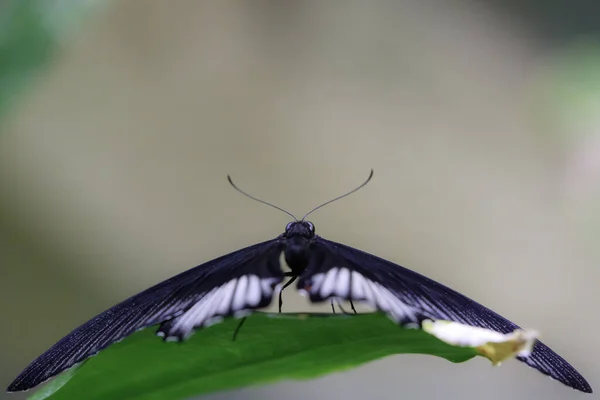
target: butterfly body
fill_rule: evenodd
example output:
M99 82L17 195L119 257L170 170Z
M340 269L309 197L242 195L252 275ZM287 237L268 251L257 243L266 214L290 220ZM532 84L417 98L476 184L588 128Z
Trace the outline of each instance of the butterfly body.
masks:
M160 324L157 334L167 340L183 340L197 329L208 326L230 316L240 316L269 305L277 288L287 276L292 278L284 287L297 279L297 289L307 295L311 301L316 303L334 299L363 302L384 313L401 326L419 326L424 319L447 320L507 333L520 327L480 304L445 286L406 268L357 249L316 236L314 224L303 220L296 220L287 225L284 233L273 239L231 253L200 265L154 286L116 305L75 329L31 363L9 387L7 391L22 391L33 387L97 353L104 348L138 330ZM543 373L569 386L584 392L593 391L586 380L566 361L541 342L537 342L531 355L520 360ZM284 273L280 264L281 253L292 272Z

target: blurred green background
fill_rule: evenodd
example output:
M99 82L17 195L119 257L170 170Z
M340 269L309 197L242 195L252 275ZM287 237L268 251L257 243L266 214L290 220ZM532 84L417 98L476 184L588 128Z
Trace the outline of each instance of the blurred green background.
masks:
M376 177L366 189L313 215L318 233L403 264L467 294L518 323L541 331L545 342L570 361L598 390L600 371L600 349L597 343L600 245L600 2L587 1L529 1L407 0L392 2L332 1L147 1L4 0L0 5L0 313L0 383L3 388L35 357L79 324L126 297L176 273L230 251L279 235L288 221L283 214L242 197L230 188L225 177L229 172L243 189L299 214L359 184L373 167ZM514 361L494 370L483 358L458 366L436 358L415 355L389 358L355 370L309 382L284 383L211 396L215 399L396 398L500 399L565 399L581 395ZM285 296L287 311L307 310L309 305L290 291ZM1 393L0 399L25 397Z

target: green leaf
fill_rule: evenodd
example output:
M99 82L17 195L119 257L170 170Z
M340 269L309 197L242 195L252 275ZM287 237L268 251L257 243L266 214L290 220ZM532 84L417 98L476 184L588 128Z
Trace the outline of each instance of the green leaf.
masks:
M53 394L66 384L75 374L80 367L84 363L79 363L74 366L47 384L27 399L28 400L42 400L47 398Z
M50 396L51 400L72 399L170 399L182 399L212 392L268 383L284 379L309 379L332 372L353 368L370 361L395 354L410 353L430 354L456 362L464 362L478 355L474 349L449 345L423 331L401 328L379 313L352 316L323 314L277 314L255 313L243 325L235 342L231 338L239 320L227 319L222 323L200 330L184 343L166 343L155 336L155 329L148 329L136 333L89 359L63 387Z

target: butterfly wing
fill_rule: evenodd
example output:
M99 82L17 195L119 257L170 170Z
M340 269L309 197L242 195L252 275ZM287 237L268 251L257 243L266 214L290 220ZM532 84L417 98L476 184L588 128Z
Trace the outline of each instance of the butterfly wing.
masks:
M307 292L312 302L319 302L332 298L367 302L372 306L384 312L393 320L402 325L419 324L423 319L448 320L505 333L511 332L520 327L480 304L453 290L413 271L354 248L318 237L312 244L310 264L298 280L298 289ZM519 359L534 368L566 385L584 392L592 393L590 385L570 364L540 341L537 341L530 356Z
M58 342L29 365L8 388L9 392L26 390L35 386L95 354L102 349L140 329L162 323L157 335L179 340L189 336L194 329L213 323L218 319L238 313L267 306L271 301L275 286L285 278L278 261L283 246L275 239L245 248L200 265L156 285L112 307L79 327Z

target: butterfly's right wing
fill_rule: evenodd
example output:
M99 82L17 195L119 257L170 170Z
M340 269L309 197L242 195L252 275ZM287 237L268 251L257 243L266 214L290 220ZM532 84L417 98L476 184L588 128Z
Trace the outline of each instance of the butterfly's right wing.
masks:
M419 325L425 319L452 321L505 333L520 329L517 325L484 306L461 294L433 280L399 265L351 247L318 237L313 243L311 249L312 258L306 270L298 279L298 289L306 291L314 303L334 298L357 301L365 301L386 314L396 322L402 325ZM519 360L566 385L590 394L592 389L587 381L574 367L543 343L537 340L530 355L526 357L518 357Z
M158 334L166 338L184 339L196 328L208 325L221 318L245 311L269 306L275 287L284 277L279 261L282 247L279 241L275 239L245 248L200 265L156 285L112 307L79 327L58 342L29 365L8 388L9 392L26 390L35 386L95 354L102 349L140 329L162 323Z

